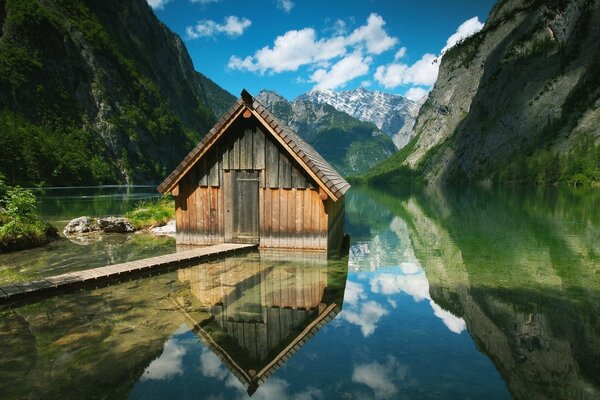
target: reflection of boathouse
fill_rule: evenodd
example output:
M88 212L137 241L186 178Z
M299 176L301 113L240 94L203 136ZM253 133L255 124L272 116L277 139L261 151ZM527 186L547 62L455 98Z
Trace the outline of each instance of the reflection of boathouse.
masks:
M235 258L199 267L179 270L179 281L190 284L191 294L174 300L189 318L202 342L212 350L238 379L247 387L250 394L286 361L323 326L334 318L341 310L344 287L335 287L331 283L330 272L321 258L302 262L282 262L263 253L259 258ZM211 315L209 319L204 318L207 310ZM335 282L346 282L342 279Z
M325 250L339 248L343 235L344 213L344 195L350 186L312 147L279 121L247 92L243 91L242 96L158 188L161 193L172 193L176 198L177 243L208 245L226 242L259 244L261 248L287 248Z

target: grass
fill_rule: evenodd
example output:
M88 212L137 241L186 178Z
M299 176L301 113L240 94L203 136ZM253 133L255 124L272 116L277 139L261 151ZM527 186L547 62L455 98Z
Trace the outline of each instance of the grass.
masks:
M144 229L148 229L153 227L165 225L169 221L175 219L175 211L174 200L172 196L164 196L157 199L139 202L134 209L126 213L125 215L137 230Z

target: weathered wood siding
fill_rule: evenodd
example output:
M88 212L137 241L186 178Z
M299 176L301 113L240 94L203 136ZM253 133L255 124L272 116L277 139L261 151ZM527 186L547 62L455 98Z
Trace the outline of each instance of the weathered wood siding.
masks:
M252 119L236 121L194 168L189 171L179 184L179 194L176 199L177 227L177 241L182 244L197 244L206 245L232 241L232 212L236 200L232 194L232 170L256 170L259 176L259 207L260 247L326 250L329 244L328 231L333 225L324 202L319 197L316 184L312 179L283 148ZM339 206L333 205L331 210L337 215Z
M335 253L340 251L343 243L345 219L345 198L343 197L336 202L329 199L326 203L326 209L328 217L328 251Z
M323 202L319 197L318 191L311 189L283 189L265 188L260 191L262 196L261 223L261 232L260 247L273 248L308 249L327 249L327 216Z

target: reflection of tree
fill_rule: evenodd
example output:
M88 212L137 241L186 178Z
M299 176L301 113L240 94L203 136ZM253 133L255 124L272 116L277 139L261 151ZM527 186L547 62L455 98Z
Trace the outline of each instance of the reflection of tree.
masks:
M600 394L600 297L600 283L597 268L600 251L600 225L596 205L600 195L588 191L592 199L582 197L577 192L560 190L520 192L473 190L459 193L433 190L403 197L378 194L376 198L408 222L415 251L427 274L432 298L442 306L465 319L469 332L481 350L491 358L505 379L513 395L518 398L597 398Z

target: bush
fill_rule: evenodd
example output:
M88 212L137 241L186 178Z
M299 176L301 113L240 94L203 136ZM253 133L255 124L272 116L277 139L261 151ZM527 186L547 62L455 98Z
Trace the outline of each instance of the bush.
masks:
M50 241L58 236L55 228L49 224L39 219L36 213L36 199L31 191L18 187L7 187L0 176L0 193L2 193L0 200L1 207L0 210L0 251L7 251L23 249L39 246Z
M125 215L130 221L136 229L146 229L164 225L171 220L175 218L175 213L174 198L171 196L164 196L157 199L139 202L134 209L126 213Z

